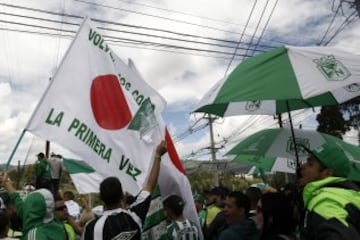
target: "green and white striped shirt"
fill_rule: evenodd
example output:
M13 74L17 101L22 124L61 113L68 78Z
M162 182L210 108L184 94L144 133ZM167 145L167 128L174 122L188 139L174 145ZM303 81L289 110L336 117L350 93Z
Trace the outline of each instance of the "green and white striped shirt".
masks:
M184 221L174 221L168 228L168 236L172 236L171 237L172 240L199 240L199 232L197 226L193 223L187 219Z

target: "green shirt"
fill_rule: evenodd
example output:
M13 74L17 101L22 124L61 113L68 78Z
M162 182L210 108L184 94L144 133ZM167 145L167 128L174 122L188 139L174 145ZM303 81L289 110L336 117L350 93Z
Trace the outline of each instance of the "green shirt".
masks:
M202 209L198 214L200 225L202 227L204 227L206 224L207 211L206 209Z
M62 240L66 239L66 233L64 228L61 223L57 222L53 217L54 206L54 202L53 197L49 191L45 189L40 189L30 193L23 201L18 192L12 193L10 196L11 201L15 204L15 208L18 215L22 218L23 224L23 240Z
M46 158L43 158L36 163L35 168L35 174L37 179L41 179L50 180L51 178L50 165Z
M187 219L184 221L175 221L168 226L167 233L161 236L159 240L199 240L199 232L197 226L193 223Z

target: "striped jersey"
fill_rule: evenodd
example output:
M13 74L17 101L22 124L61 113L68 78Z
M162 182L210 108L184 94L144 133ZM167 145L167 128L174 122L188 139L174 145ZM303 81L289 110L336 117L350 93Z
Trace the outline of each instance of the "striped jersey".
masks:
M197 226L193 223L187 219L184 221L174 221L168 228L168 235L169 237L170 235L172 240L199 240L199 234Z
M111 210L104 211L102 216L87 223L83 232L81 239L84 240L141 240L142 226L143 224L150 205L151 197L150 193L146 191L142 191L138 196L134 204L132 204L128 210L120 208Z

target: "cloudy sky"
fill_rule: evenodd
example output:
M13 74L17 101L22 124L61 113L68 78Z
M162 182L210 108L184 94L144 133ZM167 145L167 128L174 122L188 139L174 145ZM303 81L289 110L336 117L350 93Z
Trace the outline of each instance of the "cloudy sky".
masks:
M85 15L96 20L95 26L106 28L101 32L108 37L111 48L123 59L133 59L144 78L149 84L159 91L168 103L164 117L174 138L179 154L184 158L209 159L209 130L201 116L190 114L200 99L211 86L243 60L245 56L251 56L286 44L306 46L317 45L327 45L360 54L360 20L355 10L350 4L335 0L263 0L259 1L247 0L224 0L220 1L192 0L175 1L171 0L141 0L137 1L117 0L0 0L0 7L0 136L0 162L6 162L29 118L59 64ZM224 147L219 155L245 136L259 129L276 126L276 120L271 116L243 116L216 120L214 127L214 134L217 147ZM34 162L36 152L44 151L45 142L27 132L14 156L14 162L21 161ZM294 113L295 126L302 124L303 128L312 129L316 128L315 113L311 111ZM57 145L52 145L51 151L72 155ZM349 133L348 141L356 141L354 133ZM238 41L241 40L233 60L233 54Z

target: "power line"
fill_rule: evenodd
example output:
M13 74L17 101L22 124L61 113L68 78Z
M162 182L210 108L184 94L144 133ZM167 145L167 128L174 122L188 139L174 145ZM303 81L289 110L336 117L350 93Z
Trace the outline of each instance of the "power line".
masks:
M56 57L54 65L55 69L57 68L58 63L59 59L60 51L61 38L59 37L58 39ZM62 13L66 12L65 11L65 0L64 0L60 3L62 3L61 10L62 8ZM62 26L62 22L60 25L60 29L61 29L63 25ZM63 19L63 18L62 16L61 19L61 23Z
M234 47L229 45L219 44L207 42L191 40L172 37L162 36L157 35L138 32L122 30L112 28L102 27L98 27L98 29L104 30L112 32L116 32L130 34L142 36L149 37L164 39L176 41L180 41L190 43L200 44L212 46L217 47L228 48L233 49ZM68 22L42 18L24 15L8 13L4 12L0 12L0 14L5 15L30 19L34 20L47 21L45 22L57 23L61 25L63 24L75 26L77 26L80 24ZM196 37L201 38L201 35ZM271 48L267 46L266 46L264 47ZM58 30L61 31L61 28Z
M339 4L334 15L333 16L330 22L328 27L325 32L322 38L318 44L319 45L321 45L324 40L326 36L330 30L338 13L340 9L341 5Z
M83 3L92 5L97 6L123 11L141 15L157 18L158 18L170 21L177 22L185 24L199 27L209 29L216 30L222 32L234 34L241 34L238 32L230 31L222 29L209 26L206 25L196 24L189 22L169 18L145 13L142 12L125 9L102 4L91 2L86 1L82 0L74 0ZM269 40L266 40L266 41L279 43L284 44L285 42Z
M269 2L269 0L267 0L259 19L258 23L252 36L250 42L248 46L251 46L257 32L259 28L260 24L261 21L263 16L264 16L265 11ZM249 48L248 48L245 53L245 55L248 55Z
M128 38L117 37L109 35L103 35L107 40L112 42L123 41L127 41L135 43L138 43L146 45L156 46L168 48L185 50L202 52L206 53L210 53L227 55L231 55L234 53L223 51L213 50L197 48L181 46L180 45L168 44L150 41L144 41ZM40 25L21 23L12 21L0 20L0 22L5 23L23 26L37 28L56 31L61 31L71 33L75 33L75 31L71 30L55 28L53 27L49 27ZM241 54L237 54L237 56L245 57L244 56L246 55Z
M109 45L112 46L126 47L129 48L140 49L156 51L172 53L176 54L180 54L196 56L214 58L223 59L227 60L231 58L230 57L226 57L210 55L198 54L186 52L177 51L165 49L153 48L136 46L141 44L139 43L133 43L126 41L117 41L115 42L109 41ZM0 30L5 31L17 32L21 33L25 33L43 36L48 36L56 38L59 37L66 38L70 40L75 36L73 35L69 35L56 33L44 32L25 30L6 28L0 27ZM124 44L119 44L122 43Z
M134 5L143 6L154 9L168 12L181 14L187 16L196 17L202 19L210 20L211 21L224 23L229 24L238 25L238 24L233 22L221 20L222 19L218 19L192 14L181 11L174 10L165 8L157 7L151 5L139 3L140 2L135 2L123 0L117 0L119 1Z
M347 26L357 19L356 16L357 12L355 9L352 14L348 16L335 32L328 40L328 41L324 43L324 46L327 46L337 35L339 33Z
M241 34L240 39L239 39L235 49L232 57L228 64L224 74L224 78L225 77L235 57L235 55L241 42L249 23L254 10L257 3L257 0L255 0L255 1L250 12L249 16L247 20L244 28Z
M116 22L97 19L91 19L94 21L99 23L115 25L125 27L142 29L152 31L156 31L162 33L166 33L178 35L184 37L188 37L216 41L233 44L238 43L235 41L222 39L205 36L190 34L183 33L172 31L156 28L151 28L137 25L125 24ZM75 26L79 26L79 23L75 23L45 18L31 16L11 13L4 12L0 12L0 14L30 19L35 20L44 21L53 23L70 25ZM104 30L121 32L131 34L135 34L139 35L159 38L172 40L176 40L181 41L181 39L172 37L162 36L152 34L148 34L141 32L128 31L110 28L97 27ZM225 45L223 45L212 43L201 42L192 40L187 40L183 39L182 41L186 41L194 43L199 43L218 46L225 47L232 47ZM71 15L53 12L45 11L48 14L60 16L60 17L65 16L72 16L70 17L82 18L79 16ZM261 47L267 49L271 49L275 47L267 45L261 45ZM25 8L26 10L37 11L38 9L29 8ZM44 12L44 11L40 10L40 12ZM13 5L10 7L14 7Z
M272 9L270 14L264 27L263 28L261 33L255 45L255 47L252 54L255 54L256 50L257 52L257 47L261 45L259 44L264 34L271 19L278 2L278 0L276 0L276 1Z

